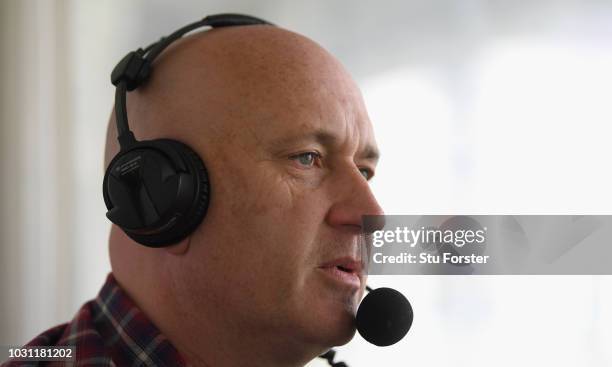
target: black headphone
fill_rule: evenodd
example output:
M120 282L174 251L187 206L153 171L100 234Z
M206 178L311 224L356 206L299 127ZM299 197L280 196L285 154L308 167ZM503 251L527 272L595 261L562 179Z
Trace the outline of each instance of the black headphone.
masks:
M246 25L273 24L255 17L236 14L219 14L210 16L182 28L143 49L138 49L127 54L112 71L111 80L116 87L115 110L120 151L111 161L104 176L103 189L104 200L108 211L106 216L136 242L149 247L165 247L176 243L188 236L201 222L205 217L210 199L210 184L204 163L194 150L185 144L172 139L158 139L138 142L129 127L126 106L127 91L131 91L145 83L151 73L153 60L169 45L187 33L204 26L215 28ZM366 330L370 334L374 333L378 339L393 330L393 341L385 345L391 345L404 336L412 322L412 310L407 300L397 291L403 300L389 297L387 288L382 288L376 298L371 298L361 315L357 314L357 324L361 323L373 330ZM335 351L331 350L318 357L326 359L330 366L346 367L345 362L335 362ZM407 309L409 313L398 313L396 309ZM372 319L375 315L383 315L383 320ZM397 323L402 325L400 329L392 329ZM384 309L381 305L390 306Z
M185 26L145 48L140 48L127 54L114 68L111 75L111 83L116 86L115 101L115 112L120 152L112 159L105 173L103 184L103 196L108 211L106 215L113 223L117 225L133 240L148 247L162 247L174 244L191 234L205 217L210 199L210 184L205 164L195 151L185 144L175 140L159 139L138 142L129 128L126 106L127 91L132 91L146 82L152 71L152 63L159 54L172 43L187 33L205 26L215 28L250 25L272 24L259 18L237 14L219 14L205 17L201 20Z

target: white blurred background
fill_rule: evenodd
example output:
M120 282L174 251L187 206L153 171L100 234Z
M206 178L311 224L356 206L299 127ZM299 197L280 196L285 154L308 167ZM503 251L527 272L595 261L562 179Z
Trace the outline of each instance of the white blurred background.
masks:
M95 296L110 269L107 252L108 223L101 192L105 130L114 92L108 77L113 66L126 53L205 15L221 12L240 12L259 16L314 39L342 60L362 88L383 154L373 189L388 214L612 214L612 133L612 1L551 1L376 1L194 1L67 1L1 0L0 5L1 48L0 169L0 345L22 344L50 326L69 320L85 301ZM395 286L409 297L416 313L413 328L405 339L390 348L370 346L358 336L339 350L339 358L354 367L385 363L395 365L514 366L519 365L612 366L612 277L604 276L380 276L371 278L371 286Z

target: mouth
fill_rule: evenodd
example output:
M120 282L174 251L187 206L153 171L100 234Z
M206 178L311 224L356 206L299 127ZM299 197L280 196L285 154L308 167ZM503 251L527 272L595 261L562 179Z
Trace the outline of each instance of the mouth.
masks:
M362 266L361 262L349 257L335 259L326 263L319 267L327 277L337 283L357 289L361 287L362 271Z

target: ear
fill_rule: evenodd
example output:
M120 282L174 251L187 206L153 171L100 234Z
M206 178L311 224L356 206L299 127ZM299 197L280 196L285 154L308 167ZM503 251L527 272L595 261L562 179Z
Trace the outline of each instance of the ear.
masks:
M186 238L179 242L175 244L170 246L164 247L164 251L172 255L179 256L181 256L188 252L191 240L191 236L187 236Z

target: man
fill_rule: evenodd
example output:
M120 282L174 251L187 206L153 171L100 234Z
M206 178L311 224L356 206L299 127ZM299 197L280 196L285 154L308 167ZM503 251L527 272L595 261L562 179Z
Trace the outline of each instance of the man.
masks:
M170 138L189 144L207 164L212 187L211 200L206 217L194 233L173 246L156 249L139 245L113 224L109 244L112 273L96 299L84 305L72 322L52 329L33 340L29 345L76 345L77 365L107 365L282 366L301 366L333 346L347 343L355 335L354 316L365 287L366 275L360 268L362 216L383 214L366 181L373 176L378 155L373 133L359 90L340 63L314 42L294 33L271 26L241 26L213 30L188 36L172 45L154 62L155 71L146 85L128 94L128 113L132 130L139 140ZM105 167L118 151L113 112L108 130Z

